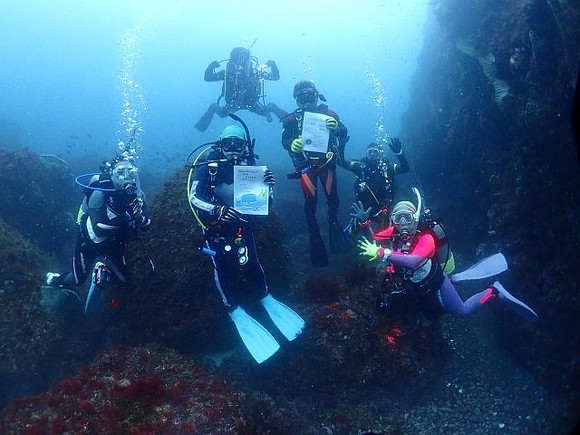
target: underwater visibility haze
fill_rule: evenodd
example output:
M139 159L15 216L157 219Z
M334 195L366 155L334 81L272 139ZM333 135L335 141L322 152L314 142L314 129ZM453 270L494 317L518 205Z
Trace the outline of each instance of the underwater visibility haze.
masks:
M0 13L0 433L96 433L463 434L571 434L580 417L579 277L576 258L580 243L580 175L572 128L580 58L580 4L563 0L412 0L249 2L143 1L3 0ZM222 93L222 82L203 80L209 64L232 65L236 46L248 50L255 65L271 72L274 60L281 78L262 81L262 102L292 113L301 102L293 94L296 83L313 81L318 102L331 108L323 129L338 145L319 157L303 152L300 134L292 136L293 121L302 126L301 114L269 118L243 108L230 117L214 116L205 132L195 124ZM264 165L270 214L249 221L218 201L219 187L234 180L213 172L239 161L233 147L249 133L255 141L256 165ZM390 199L368 220L376 233L391 224L395 235L370 236L353 203L376 181L361 178L373 155L385 154L379 180ZM394 257L414 258L419 236L436 234L444 227L429 258L420 264L401 266ZM106 218L126 228L115 237L103 236L89 213L97 198L103 198ZM416 288L420 270L433 267L441 286ZM74 274L45 284L46 272L69 271L79 233ZM317 203L307 200L311 174L321 176ZM227 306L231 287L245 312ZM117 252L126 252L127 266L116 269L114 259ZM254 285L264 272L270 296L263 298L264 285ZM82 265L90 278L73 286ZM103 246L116 246L104 256L91 256ZM223 265L233 246L237 264ZM447 248L446 262L439 267L436 254ZM110 200L121 189L131 200ZM309 164L295 163L303 153ZM232 220L239 225L225 236ZM456 275L445 268L453 260Z

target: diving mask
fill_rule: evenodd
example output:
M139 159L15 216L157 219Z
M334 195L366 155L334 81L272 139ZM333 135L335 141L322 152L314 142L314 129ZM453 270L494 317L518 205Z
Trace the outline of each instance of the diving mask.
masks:
M220 144L221 148L223 152L236 152L240 153L243 151L247 144L246 140L241 138L233 137L229 137L221 139Z
M372 160L370 161L378 160L381 154L381 152L379 148L368 148L366 151L366 155L367 159Z
M307 88L297 93L296 98L297 103L300 105L308 105L315 104L317 100L318 96L318 94L314 89L310 88Z
M116 164L113 168L111 172L111 179L116 188L119 189L124 187L127 185L137 185L138 168L130 162L126 161L123 161Z
M393 224L398 225L408 225L413 223L414 221L414 216L412 212L404 210L396 212L392 216L392 220Z

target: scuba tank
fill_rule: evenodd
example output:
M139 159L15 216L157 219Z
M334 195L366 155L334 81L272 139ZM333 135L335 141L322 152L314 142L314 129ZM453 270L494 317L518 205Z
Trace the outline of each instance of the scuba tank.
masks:
M419 190L415 187L413 187L413 191L417 197L417 210L414 217L418 230L422 232L428 231L434 238L436 250L435 256L445 275L449 275L454 271L455 267L454 257L449 245L445 229L439 221L432 218L430 209L422 210L422 199Z

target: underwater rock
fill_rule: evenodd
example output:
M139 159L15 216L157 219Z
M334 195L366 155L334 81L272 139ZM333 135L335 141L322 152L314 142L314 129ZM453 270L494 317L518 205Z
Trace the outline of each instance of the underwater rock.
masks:
M81 370L76 376L63 380L42 395L18 399L5 410L0 427L2 433L169 433L183 434L206 433L243 433L246 426L243 414L244 408L244 394L236 391L225 381L212 375L198 365L161 346L150 345L132 348L120 347L109 348L97 357L91 365Z
M41 156L24 148L17 150L0 150L0 197L2 201L0 216L23 235L31 240L46 252L56 253L60 257L69 256L71 235L76 234L75 216L83 194L75 189L72 175L66 163L56 156L48 155Z
M151 202L150 212L153 220L152 228L138 240L129 244L128 254L134 291L129 295L127 321L134 339L138 341L161 341L184 352L227 349L238 342L238 337L215 285L213 265L209 257L201 253L199 248L203 245L203 237L187 202L185 185L188 171L184 169L179 171L165 183L161 191ZM283 226L280 218L276 214L257 221L254 230L258 254L266 274L268 284L282 290L288 287L287 263L289 255L282 243ZM255 298L255 291L241 278L235 284L241 302Z
M78 300L70 304L70 297L66 295L66 302L59 296L55 298L48 297L48 291L41 291L40 286L49 260L35 245L25 239L0 218L0 300L0 408L11 398L40 390L64 375L68 375L67 370L74 367L86 358L86 345L77 341L82 331L75 322L78 317ZM54 311L57 307L65 311ZM44 308L51 306L50 311Z
M445 210L443 218L454 251L469 257L479 246L504 252L508 259L513 287L525 290L526 302L537 308L545 324L540 328L515 323L510 315L496 318L502 332L498 337L511 357L531 372L538 383L550 389L566 393L578 386L577 337L568 332L580 329L580 320L572 311L577 306L578 272L576 257L580 238L577 228L580 214L580 177L568 117L578 65L570 54L580 52L580 3L563 1L528 1L510 0L502 3L478 0L437 2L437 18L446 35L428 38L412 92L411 104L402 121L403 139L411 149L432 210ZM495 100L487 96L490 83L494 84ZM509 95L495 78L501 78L509 87ZM547 258L531 254L540 250L549 254Z
M40 304L45 311L50 315L59 318L67 318L71 316L80 316L83 310L83 306L77 293L71 290L55 287L45 286L41 286L41 295Z
M467 42L467 40L458 37L455 42L455 46L462 52L467 55L476 59L481 66L485 75L494 88L495 100L498 105L502 104L504 98L509 95L510 89L509 84L505 81L499 78L496 66L496 61L495 56L491 53L484 55L479 54L472 45Z

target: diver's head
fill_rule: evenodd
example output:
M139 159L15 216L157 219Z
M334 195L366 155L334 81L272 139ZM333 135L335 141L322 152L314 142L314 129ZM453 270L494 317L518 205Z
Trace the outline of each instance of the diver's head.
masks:
M375 163L379 162L379 161L383 155L382 148L378 143L372 142L367 146L365 155L367 160L373 163Z
M219 146L225 158L231 163L238 164L247 156L247 149L248 143L246 133L244 129L237 125L228 125L222 132L220 136Z
M391 213L390 220L392 225L394 225L398 233L404 236L410 237L413 236L417 229L417 223L415 216L417 210L414 204L409 201L399 201L394 207Z
M131 190L135 191L137 187L138 169L136 165L129 160L118 160L113 163L110 171L111 179L116 190L124 190L126 191Z
M231 51L230 56L230 60L235 63L238 64L246 64L250 59L250 52L246 48L240 47L236 47Z
M320 95L316 87L312 81L308 81L304 80L296 84L294 88L293 95L299 108L304 109L315 108L318 101Z

